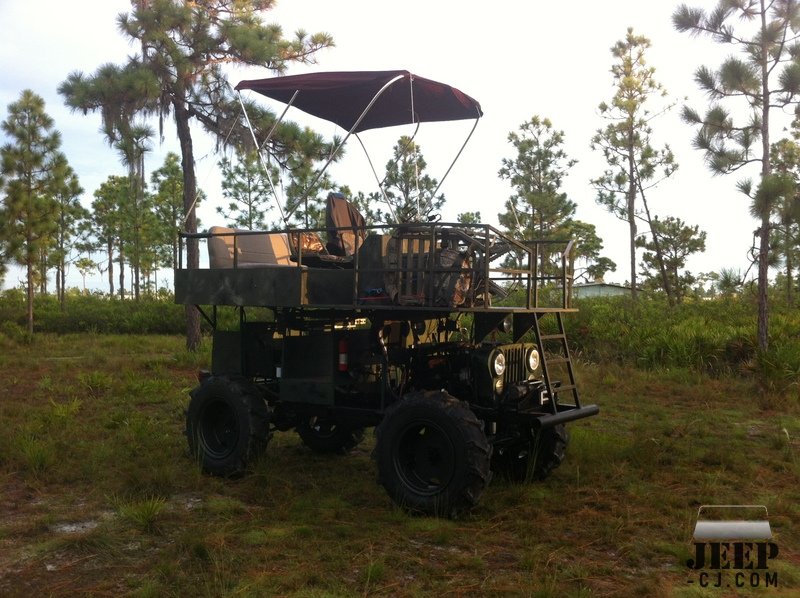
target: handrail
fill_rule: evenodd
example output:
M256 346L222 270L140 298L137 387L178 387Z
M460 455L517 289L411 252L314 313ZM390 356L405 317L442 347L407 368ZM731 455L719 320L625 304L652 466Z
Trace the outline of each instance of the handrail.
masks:
M401 281L413 276L418 281L433 281L441 273L451 272L472 273L467 297L473 305L491 308L494 300L504 296L496 294L516 281L523 284L525 309L541 308L543 284L556 283L552 290L559 288L561 296L560 304L565 310L570 307L573 278L572 267L574 240L547 240L519 241L510 238L489 224L434 223L387 224L358 227L365 235L370 232L389 233L401 243L389 252L397 252L397 257L406 254L403 245L407 241L415 244L414 254L419 257L402 264L400 258L394 266L364 267L357 250L351 260L331 261L335 264L354 270L353 291L353 306L359 305L360 279L369 273L381 272L392 273ZM233 238L233 268L239 268L239 237L259 235L288 234L293 263L287 267L308 267L308 249L303 247L303 234L334 230L327 227L273 230L236 230L190 233L180 232L180 239L210 239L216 237ZM472 256L472 261L463 267L447 267L439 265L441 250L448 247L459 250L461 254ZM513 252L520 254L519 266L502 265L496 261ZM423 290L422 303L433 306L435 299ZM335 230L353 232L353 225L338 227ZM546 250L547 247L558 247L557 251ZM416 286L417 292L428 287ZM549 267L540 263L544 257ZM184 269L181 259L177 269Z

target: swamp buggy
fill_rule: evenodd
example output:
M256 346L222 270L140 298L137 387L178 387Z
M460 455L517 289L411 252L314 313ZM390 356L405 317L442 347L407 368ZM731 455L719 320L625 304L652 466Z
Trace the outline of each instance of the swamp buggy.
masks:
M562 317L571 310L572 242L516 241L489 225L433 222L415 222L370 227L344 197L332 192L327 198L326 227L264 232L213 227L205 233L183 235L208 246L208 268L175 270L175 301L196 306L214 330L211 371L200 373L200 385L191 392L185 427L191 453L206 472L224 476L239 475L264 451L273 431L295 430L308 448L323 453L345 453L361 442L366 428L375 427L375 459L380 483L397 504L413 512L450 516L475 506L494 473L518 481L544 478L563 460L568 440L565 423L598 414L597 406L581 404ZM250 89L341 125L351 135L370 128L481 117L479 103L452 87L400 71L309 74L243 82L236 89Z

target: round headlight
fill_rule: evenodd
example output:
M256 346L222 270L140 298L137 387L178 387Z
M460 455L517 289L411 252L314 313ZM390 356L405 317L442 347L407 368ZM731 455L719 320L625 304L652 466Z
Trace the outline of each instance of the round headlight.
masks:
M499 331L506 333L507 333L511 332L512 326L512 322L510 317L506 317L498 326Z
M527 357L527 365L530 371L535 371L539 367L540 363L540 356L538 350L534 348L529 350Z
M505 355L500 351L495 353L491 363L492 369L496 376L502 376L506 368L506 362Z

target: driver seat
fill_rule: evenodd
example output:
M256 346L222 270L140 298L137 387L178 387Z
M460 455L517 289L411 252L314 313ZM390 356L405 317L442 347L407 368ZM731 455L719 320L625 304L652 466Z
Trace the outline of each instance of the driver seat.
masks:
M336 192L330 192L327 198L326 213L327 242L326 247L329 254L342 257L348 257L353 256L363 242L366 236L366 221L353 204L346 200L343 194Z

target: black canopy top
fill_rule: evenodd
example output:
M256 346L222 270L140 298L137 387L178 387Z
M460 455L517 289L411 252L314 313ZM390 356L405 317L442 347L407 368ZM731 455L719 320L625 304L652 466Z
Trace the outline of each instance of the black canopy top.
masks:
M236 90L249 89L284 103L289 103L296 91L299 92L293 103L294 106L314 116L330 121L349 131L375 96L387 83L397 78L381 95L353 132L420 122L446 121L478 118L483 115L479 104L475 99L448 85L420 77L404 70L384 71L325 72L242 81L236 86Z

